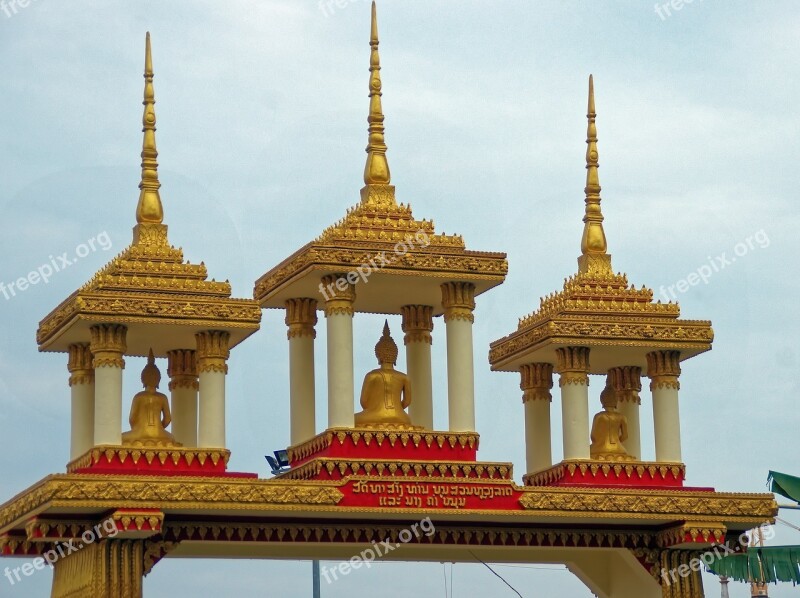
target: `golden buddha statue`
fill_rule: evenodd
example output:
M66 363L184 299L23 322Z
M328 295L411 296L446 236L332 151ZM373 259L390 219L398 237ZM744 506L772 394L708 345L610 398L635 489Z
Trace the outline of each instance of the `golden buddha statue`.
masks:
M616 410L618 402L617 392L611 385L607 385L601 393L601 403L604 410L594 416L591 433L590 455L592 459L607 461L620 461L635 460L627 452L623 444L628 437L627 424L627 418Z
M165 429L171 422L171 416L168 399L163 393L156 392L161 380L161 374L155 363L153 351L150 350L147 364L142 372L141 377L145 390L136 394L132 403L129 420L132 430L121 435L123 445L163 447L171 446L175 447L183 445L176 442L174 436Z
M355 425L361 427L412 427L410 418L404 410L411 402L411 385L407 375L394 369L398 355L398 348L391 336L387 320L384 327L382 336L375 347L375 352L380 368L370 371L363 381L360 403L364 410L355 415Z

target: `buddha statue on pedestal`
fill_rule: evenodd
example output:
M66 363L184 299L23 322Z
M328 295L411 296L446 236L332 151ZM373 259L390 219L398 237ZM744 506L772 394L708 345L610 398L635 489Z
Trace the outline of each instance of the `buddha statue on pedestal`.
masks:
M171 422L171 416L168 399L164 394L156 391L162 378L151 349L148 358L148 362L141 374L141 379L144 386L144 390L136 394L132 403L129 420L132 429L121 436L123 445L147 447L178 447L183 445L176 442L174 436L165 429Z
M624 461L635 460L632 456L628 454L623 444L628 437L627 424L627 418L617 411L618 398L616 390L609 383L601 393L601 403L604 410L594 416L591 433L590 455L592 459L607 461Z
M384 327L382 336L375 347L375 353L380 367L369 372L365 377L362 387L360 403L364 411L355 414L355 426L360 427L399 427L412 428L411 421L405 410L411 403L411 386L408 376L394 369L398 355L398 348L391 336L387 320Z

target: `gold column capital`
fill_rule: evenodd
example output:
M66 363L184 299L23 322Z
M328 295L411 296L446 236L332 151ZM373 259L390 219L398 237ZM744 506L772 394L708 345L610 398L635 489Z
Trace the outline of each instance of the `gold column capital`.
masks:
M355 285L349 282L346 274L333 274L324 276L321 282L326 291L325 314L326 318L332 315L344 314L352 316L354 313L353 305L356 299L356 294Z
M230 337L230 333L223 331L212 331L199 332L195 336L197 347L197 367L198 373L211 372L219 372L228 373L228 367L226 362L230 355L229 345Z
M532 363L523 365L520 368L521 379L520 388L523 392L523 403L538 400L552 401L552 395L550 391L553 386L553 365L548 363Z
M172 350L167 352L168 364L168 374L170 378L169 388L170 392L176 388L188 388L197 390L199 387L197 365L197 354L195 350L179 349L181 350Z
M285 323L288 327L287 334L288 339L307 336L312 338L316 338L316 332L314 328L318 321L317 312L317 300L310 298L296 298L285 301L286 310Z
M88 384L94 383L94 376L93 359L89 343L70 344L69 349L68 370L71 374L69 378L69 386Z
M123 356L127 348L126 339L127 331L127 327L123 325L113 324L99 324L91 327L90 332L91 336L90 349L93 356L93 367L96 369L100 367L113 367L124 369L125 363Z
M641 368L637 366L620 366L609 369L607 379L608 383L616 391L619 403L629 402L641 405L641 399L639 393L642 387L641 380Z
M680 389L679 377L681 372L680 363L680 351L669 350L665 351L655 351L651 352L646 355L648 367L647 375L651 380L650 387L651 391L656 389L665 388Z
M556 349L557 363L555 370L560 374L559 387L572 384L589 386L589 380L588 373L590 368L589 361L590 349L587 347L565 347Z
M441 284L442 298L442 305L444 309L444 319L446 323L451 320L467 320L474 323L475 295L475 285L470 282L450 282Z
M422 305L407 305L401 307L402 323L402 329L405 334L404 339L404 345L417 342L422 343L432 344L433 316L433 307Z

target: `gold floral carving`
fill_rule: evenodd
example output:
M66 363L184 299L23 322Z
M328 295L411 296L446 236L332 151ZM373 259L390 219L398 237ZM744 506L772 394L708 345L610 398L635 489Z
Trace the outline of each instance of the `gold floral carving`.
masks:
M324 432L300 444L288 448L289 461L293 463L307 458L329 447L335 443L340 445L351 444L358 447L361 442L366 446L373 444L381 446L385 443L392 447L397 445L418 447L423 446L429 448L435 446L440 448L444 446L478 449L480 435L473 432L450 432L446 433L419 431L362 430L347 428L330 428Z
M221 372L227 374L228 371L227 360L230 354L229 345L230 337L230 333L223 331L212 331L199 332L195 336L197 347L197 365L198 373L211 372Z
M441 285L442 299L442 305L444 309L444 315L445 323L451 320L466 320L470 322L474 322L475 297L475 285L470 282L449 282Z
M608 374L608 382L616 391L619 403L631 402L640 406L641 400L639 393L642 387L641 380L641 368L637 366L623 366L609 369Z
M145 460L148 465L156 461L163 465L169 460L176 466L182 463L191 466L194 461L198 461L202 467L209 460L215 467L221 460L227 465L230 455L230 451L223 449L211 449L176 447L159 447L155 448L143 447L132 447L99 445L94 447L87 452L68 463L66 470L70 473L102 463L107 464L117 459L124 465L128 460L135 464Z
M143 575L147 576L161 559L178 546L178 542L160 540L156 541L146 540L144 546L143 562L144 561Z
M363 544L385 540L399 544L405 524L386 522L345 522L323 521L312 523L249 523L227 524L211 521L196 520L187 522L169 522L166 527L165 537L171 540L179 541L191 539L206 542L305 542L336 543L344 541ZM653 533L643 530L624 530L606 531L581 527L566 529L524 526L496 527L481 525L451 524L437 521L436 532L429 535L423 534L412 537L409 543L436 545L475 545L541 547L587 546L610 548L629 548L653 546L655 538Z
M392 255L395 250L395 239L388 232L384 238L380 238L381 233L368 233L374 235L374 240L359 236L349 240L338 241L345 246L323 246L316 242L306 246L290 259L273 269L256 282L253 295L258 301L265 302L287 284L306 273L315 270L329 270L333 267L346 271L352 271L373 259L381 253ZM450 246L437 246L440 235L427 237L431 244L423 250L410 250L401 257L382 267L382 271L400 276L429 277L439 279L446 275L472 280L502 282L508 270L506 255L502 253L476 252Z
M654 351L647 354L648 371L647 374L651 381L650 388L651 390L667 388L678 390L680 389L679 377L681 372L680 363L680 351Z
M110 540L106 539L86 546L76 552L56 561L51 598L77 598L107 596L113 596L123 598L138 598L142 596L142 581L144 573L144 540Z
M311 480L325 470L330 475L337 471L341 476L388 476L450 478L467 479L488 479L511 480L513 476L513 466L509 463L479 462L410 461L370 460L347 458L328 458L323 457L313 459L281 475L281 479Z
M651 462L635 461L630 461L614 463L580 460L581 461L566 460L550 468L523 476L523 483L527 486L550 486L562 479L568 474L573 475L578 471L582 476L590 473L594 476L601 475L607 477L612 473L618 477L624 475L634 480L643 478L646 473L653 479L657 478L666 479L669 473L674 479L685 478L685 464L659 464Z
M127 347L126 343L127 327L123 325L115 324L101 324L90 327L91 338L90 349L93 356L93 365L94 369L105 367L111 367L124 369L125 365L123 357Z
M405 334L404 339L404 344L419 343L432 344L433 316L433 307L422 305L406 305L401 308L402 320L402 329Z
M693 543L707 544L710 543L718 544L724 541L727 530L726 526L720 522L690 522L666 529L659 532L657 539L659 545L666 548L680 544Z
M326 301L324 310L326 317L337 315L354 315L354 310L353 305L356 299L356 291L355 286L347 281L347 275L342 273L337 274L327 275L322 277L321 283L329 296Z
M168 374L170 378L169 389L171 391L177 388L185 388L197 390L199 388L196 351L192 350L172 350L167 352L168 364Z
M559 381L559 386L562 387L569 385L578 385L589 386L589 380L588 374L589 370L589 360L590 350L586 347L564 347L556 350L557 363L555 369L560 374Z
M535 400L543 400L551 402L552 398L551 390L553 386L553 368L552 364L546 363L533 363L520 366L521 379L520 388L523 392L523 403Z
M646 491L616 490L612 494L604 489L575 491L574 489L535 488L528 491L520 498L520 503L525 509L547 512L594 513L607 517L618 516L629 516L638 514L667 515L685 519L690 516L711 516L731 518L744 518L751 520L770 519L777 511L777 505L771 495L757 495L676 491Z
M287 338L304 337L316 338L315 326L318 322L317 311L317 300L310 298L299 298L295 299L290 299L285 302L286 308L286 313L285 322L288 328L287 333Z
M678 349L689 349L700 352L710 349L714 334L708 321L664 320L617 316L587 315L583 316L566 316L550 319L522 329L490 344L489 362L496 367L518 355L526 355L552 343L577 344L588 346L623 346L636 347L669 346Z
M74 344L69 346L69 351L68 370L71 374L69 378L69 386L91 384L94 382L94 376L93 359L90 348L88 344Z
M103 475L57 474L44 479L36 486L0 507L0 531L12 523L50 504L68 505L72 508L90 507L99 508L155 508L166 511L172 508L203 510L218 508L246 508L252 510L271 510L276 505L337 505L344 497L338 488L326 484L281 483L271 480L183 477Z

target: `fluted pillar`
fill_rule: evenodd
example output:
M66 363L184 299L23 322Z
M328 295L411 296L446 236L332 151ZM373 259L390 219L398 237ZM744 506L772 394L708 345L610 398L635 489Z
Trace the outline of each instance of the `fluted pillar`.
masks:
M217 448L224 449L226 445L225 411L227 363L230 354L229 347L230 333L223 331L205 331L195 335L197 346L197 365L199 381L198 437L197 442L199 448Z
M448 410L449 414L449 430L454 432L475 431L474 378L473 334L475 299L475 285L468 282L450 282L441 285L447 341Z
M86 344L74 344L69 346L69 354L68 369L70 373L69 382L71 393L71 438L70 459L75 459L90 450L94 444L95 379L90 346Z
M525 413L526 451L526 464L527 474L549 468L552 464L551 431L550 408L552 397L551 390L553 386L553 366L548 363L534 363L520 366L521 380L520 387L523 392L523 401Z
M95 372L95 388L94 445L120 445L122 430L122 386L125 363L123 357L126 347L127 326L112 324L101 324L90 327L91 339L90 348L93 358L93 365Z
M328 427L354 427L354 371L353 348L353 326L354 304L356 297L355 285L349 283L344 274L324 276L321 284L330 291L330 295L326 296L325 309L327 337L328 405Z
M561 397L564 459L589 459L590 430L589 425L589 380L588 376L589 368L589 347L566 347L557 349L557 370L560 375L559 382Z
M431 352L433 323L432 315L433 311L432 306L416 305L409 305L401 307L402 319L402 328L405 334L404 338L408 373L411 383L413 399L409 409L409 414L414 425L421 426L428 430L434 429L433 423L432 374Z
M167 353L168 361L169 388L171 395L172 434L179 443L186 447L198 447L198 392L199 386L196 350L172 350Z
M679 406L680 351L655 351L647 354L648 370L647 374L651 381L650 386L652 394L655 442L656 461L678 463L682 462Z
M287 335L289 346L290 408L290 444L295 445L313 437L316 433L315 410L314 341L316 337L315 325L317 324L317 301L309 297L286 300L286 313L285 322L288 328Z
M641 461L641 445L640 410L641 400L639 394L641 390L641 368L636 366L612 367L608 372L608 379L617 394L618 402L618 411L627 418L628 437L624 444L627 453L636 459Z

